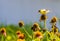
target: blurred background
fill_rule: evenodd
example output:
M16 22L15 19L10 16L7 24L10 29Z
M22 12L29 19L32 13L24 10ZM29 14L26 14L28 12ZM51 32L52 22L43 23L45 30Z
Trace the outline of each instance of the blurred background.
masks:
M47 27L51 24L48 23L50 22L50 20L53 16L57 16L58 18L60 18L60 0L0 0L0 25L1 23L4 23L4 24L18 24L18 23L20 20L23 20L25 23L30 23L30 22L39 22L40 14L38 12L39 9L49 9L50 10L50 13L46 15L48 16L48 19L47 19L47 25L48 25ZM59 24L57 24L59 28ZM48 24L49 24L49 25Z

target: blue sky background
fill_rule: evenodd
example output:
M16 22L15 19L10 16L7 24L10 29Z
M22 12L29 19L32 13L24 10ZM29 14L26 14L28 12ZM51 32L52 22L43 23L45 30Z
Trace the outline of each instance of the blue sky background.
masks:
M49 22L52 17L53 16L57 16L59 19L60 15L60 0L0 0L0 23L13 24L17 24L19 20L23 20L25 23L34 22L38 22L39 20L40 14L38 12L39 9L49 9L51 12L48 14L47 15L48 17L47 24L49 24Z

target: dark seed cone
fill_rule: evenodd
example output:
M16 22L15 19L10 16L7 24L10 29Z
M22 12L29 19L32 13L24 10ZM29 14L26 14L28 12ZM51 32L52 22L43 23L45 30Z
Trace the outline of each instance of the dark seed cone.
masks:
M18 36L20 33L17 33Z
M2 35L5 31L3 30L1 31Z
M24 39L25 37L25 35L24 34L20 34L19 39Z
M34 33L34 37L36 38L42 38L43 37L43 34L41 32L37 31L35 32ZM42 37L41 37L41 36L42 36Z
M35 27L31 27L31 30L36 31L37 31Z
M46 29L44 28L41 30L44 32L46 32Z
M35 38L36 37L39 37L40 35L41 34L36 34Z
M37 24L35 24L32 26L37 28L39 25Z
M0 31L2 34L6 32L5 28L1 28L1 31Z
M43 14L42 16L41 14L40 21L44 20L43 21L47 19L47 16Z
M40 28L32 27L31 30L36 31L40 30Z
M56 39L53 39L53 41L56 41Z
M56 23L57 22L57 18L55 17L52 18L50 23Z
M19 35L22 33L19 31L17 31L16 34Z
M17 24L19 24L19 28L20 27L24 26L24 22L22 21L21 21Z
M1 28L0 33L4 35L6 38L6 29L5 28Z

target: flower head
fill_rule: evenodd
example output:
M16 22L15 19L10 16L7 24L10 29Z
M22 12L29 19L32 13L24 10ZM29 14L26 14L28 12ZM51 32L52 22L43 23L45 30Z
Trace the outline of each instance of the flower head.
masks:
M40 30L39 24L38 23L34 23L32 28L30 28L34 31Z
M40 21L42 20L46 20L47 18L47 16L43 14L42 16L41 14Z
M19 24L19 28L20 27L24 26L24 22L22 21L21 21L17 24Z
M1 31L1 35L2 33L5 37L6 35L6 29L5 28L1 28L0 33Z
M16 32L18 39L24 39L25 38L25 34L20 32L21 31L18 31Z
M25 34L21 33L18 37L20 39L24 39L25 38Z
M50 24L51 23L56 23L57 21L57 17L54 16L51 20Z
M33 26L34 27L39 27L39 24L38 23L34 23Z
M42 14L46 14L51 11L48 10L46 9L42 9L38 11L38 12Z
M52 30L54 33L58 32L58 27L57 29L56 25L54 25L52 26Z
M35 38L42 38L43 36L43 34L41 32L37 31L35 32L34 33Z
M19 31L17 31L16 34L19 35L22 33Z

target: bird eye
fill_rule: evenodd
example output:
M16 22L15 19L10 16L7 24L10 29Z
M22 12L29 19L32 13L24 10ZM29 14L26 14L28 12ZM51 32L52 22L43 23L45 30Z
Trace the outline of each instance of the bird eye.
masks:
M40 10L37 11L40 12Z

